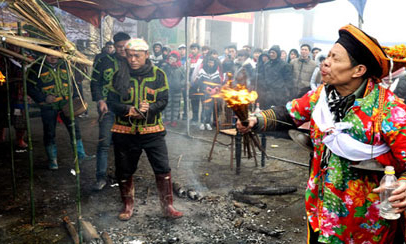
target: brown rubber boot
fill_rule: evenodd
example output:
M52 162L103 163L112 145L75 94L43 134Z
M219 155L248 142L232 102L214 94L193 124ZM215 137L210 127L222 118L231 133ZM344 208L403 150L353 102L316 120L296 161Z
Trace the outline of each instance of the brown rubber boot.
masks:
M168 174L159 174L155 175L156 179L156 182L162 210L165 217L174 218L174 219L179 218L183 216L182 212L176 210L173 206L173 196L171 178L171 173L166 173Z
M121 197L124 204L124 207L122 211L119 215L118 218L123 221L128 221L131 217L133 215L134 203L134 191L133 178L131 177L127 180L125 180L119 181L119 186L121 194Z

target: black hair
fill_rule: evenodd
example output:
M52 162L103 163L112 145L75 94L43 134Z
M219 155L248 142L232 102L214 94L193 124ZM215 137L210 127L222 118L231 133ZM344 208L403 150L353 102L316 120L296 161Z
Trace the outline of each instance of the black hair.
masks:
M217 50L213 49L210 49L210 50L207 55L211 56L211 55L215 54L219 55L218 54Z
M205 50L209 50L210 52L211 48L208 46L202 46L202 51Z
M107 41L109 42L106 42L105 46L112 45L113 45L115 44L111 41Z
M321 51L321 49L317 47L314 47L311 51L312 53L317 50L320 51Z
M230 49L235 49L237 52L237 48L236 45L230 45L229 44L228 49L232 48Z
M301 48L304 47L308 47L308 50L311 51L312 49L310 45L308 44L303 44L299 47Z
M262 53L263 52L262 49L258 48L255 48L253 52L254 53Z
M116 33L113 37L114 43L116 43L120 41L124 41L132 39L131 38L127 33L123 32L120 32Z
M192 43L190 46L191 50L192 48L196 48L200 50L200 45L196 43Z
M287 59L288 57L287 63L290 63L291 62L291 58L290 57L291 53L295 53L296 57L299 57L299 53L297 49L291 49L288 54Z
M237 53L237 58L239 56L243 56L248 58L249 56L250 58L250 53L247 51L243 49L241 51L240 49Z

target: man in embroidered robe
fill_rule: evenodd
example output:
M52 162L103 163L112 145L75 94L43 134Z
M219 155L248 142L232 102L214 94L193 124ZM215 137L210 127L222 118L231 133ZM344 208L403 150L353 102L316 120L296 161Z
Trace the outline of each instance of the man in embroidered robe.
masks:
M122 200L124 204L124 209L119 215L120 220L129 220L133 214L134 202L134 194L133 175L136 171L139 159L144 150L155 174L156 182L162 209L164 216L171 218L178 218L184 215L173 207L173 196L167 146L165 140L166 131L163 125L161 113L168 103L168 83L165 73L148 59L148 45L143 39L130 39L125 46L126 56L125 63L119 65L120 69L113 79L114 92L109 92L107 102L109 107L115 114L115 122L112 129L115 155L116 176L119 184Z
M382 244L403 243L404 216L394 221L386 220L379 216L379 181L383 174L378 171L360 170L353 166L367 160L375 160L381 164L394 166L399 180L399 187L394 191L389 199L397 212L404 213L406 205L406 105L389 90L382 88L379 84L382 78L388 75L391 63L377 41L352 25L347 25L339 30L339 38L330 51L321 69L321 73L326 85L322 85L315 91L310 91L302 97L289 102L286 106L274 107L250 118L247 128L237 121L237 126L242 133L252 130L261 131L295 128L310 120L311 137L314 148L310 174L306 191L305 202L309 228L308 243L378 243ZM276 121L288 122L290 126Z

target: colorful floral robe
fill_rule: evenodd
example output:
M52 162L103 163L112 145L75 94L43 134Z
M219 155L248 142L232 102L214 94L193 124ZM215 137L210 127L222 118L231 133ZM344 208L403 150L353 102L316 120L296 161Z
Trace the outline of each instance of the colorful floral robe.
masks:
M314 231L319 231L319 243L380 243L384 244L392 243L398 221L388 221L379 217L379 194L373 193L373 189L379 186L380 175L366 171L356 170L348 166L355 163L331 153L326 169L321 168L322 155L326 148L322 141L325 134L319 130L312 118L312 113L322 90L322 85L315 91L311 91L302 97L289 102L286 107L293 121L299 126L305 122L310 121L311 137L314 147L314 156L312 160L312 166L305 196L305 203L308 220ZM379 103L379 93L381 88L372 81L368 81L364 97L355 100L354 104L347 112L342 122L351 122L354 126L345 132L349 134L354 138L364 143L373 143L379 145L386 142L392 150L376 159L384 165L393 165L398 175L406 170L406 107L401 100L388 90L383 90L384 101L382 114L378 113ZM262 116L268 117L268 124L270 117L268 110L263 112ZM382 119L379 127L377 122L380 115ZM272 129L265 125L261 129Z

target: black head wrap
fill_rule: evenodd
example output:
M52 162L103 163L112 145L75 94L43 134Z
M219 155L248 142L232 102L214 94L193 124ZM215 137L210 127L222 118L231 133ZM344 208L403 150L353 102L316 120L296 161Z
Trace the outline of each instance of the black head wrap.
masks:
M350 56L356 60L358 64L362 64L367 67L366 78L371 76L380 77L382 74L382 68L377 60L368 47L367 47L351 33L344 29L339 29L339 39L335 42L342 45L347 51ZM364 33L366 38L370 38L375 44L379 46L379 43L373 38Z

